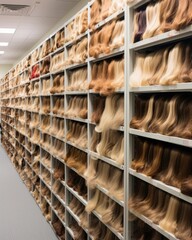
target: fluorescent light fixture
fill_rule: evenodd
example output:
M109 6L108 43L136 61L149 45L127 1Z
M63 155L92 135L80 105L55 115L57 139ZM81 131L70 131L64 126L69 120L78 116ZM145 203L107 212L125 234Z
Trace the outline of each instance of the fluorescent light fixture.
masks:
M4 54L4 51L0 51L0 54Z
M7 42L0 42L0 46L8 46L9 43Z
M0 33L3 33L7 34L5 33L9 34L13 34L14 33L16 29L14 28L0 28Z

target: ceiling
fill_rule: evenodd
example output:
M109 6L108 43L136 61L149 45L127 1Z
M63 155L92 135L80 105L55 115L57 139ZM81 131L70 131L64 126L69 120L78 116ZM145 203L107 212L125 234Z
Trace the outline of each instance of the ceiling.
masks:
M3 0L5 1L0 0L0 4L9 4L30 5L27 11L17 12L7 12L5 13L0 11L0 28L17 28L14 34L0 34L0 42L9 42L9 47L0 47L0 51L5 51L4 55L0 55L0 64L13 64L29 50L62 18L81 0Z

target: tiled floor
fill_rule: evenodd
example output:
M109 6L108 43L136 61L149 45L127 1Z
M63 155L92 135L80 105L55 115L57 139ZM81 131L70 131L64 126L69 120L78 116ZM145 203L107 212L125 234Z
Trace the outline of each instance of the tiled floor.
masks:
M40 210L26 187L23 183L6 154L5 150L0 145L0 240L56 240L57 238L52 230L50 226L42 215Z

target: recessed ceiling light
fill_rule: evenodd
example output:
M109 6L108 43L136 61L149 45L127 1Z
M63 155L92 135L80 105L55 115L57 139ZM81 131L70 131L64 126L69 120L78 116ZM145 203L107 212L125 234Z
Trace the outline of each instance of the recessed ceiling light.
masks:
M0 42L0 46L8 46L9 43L7 42Z
M0 54L4 54L4 51L0 51Z
M3 33L7 34L5 33L9 34L13 34L14 33L16 29L14 28L0 28L0 33Z

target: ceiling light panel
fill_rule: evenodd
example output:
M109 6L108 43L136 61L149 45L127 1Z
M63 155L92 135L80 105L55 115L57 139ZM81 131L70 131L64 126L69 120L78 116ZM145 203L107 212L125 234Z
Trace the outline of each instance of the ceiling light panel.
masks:
M13 34L14 33L16 29L14 28L0 28L0 33L9 34Z
M0 42L0 46L8 46L9 43L7 42Z

